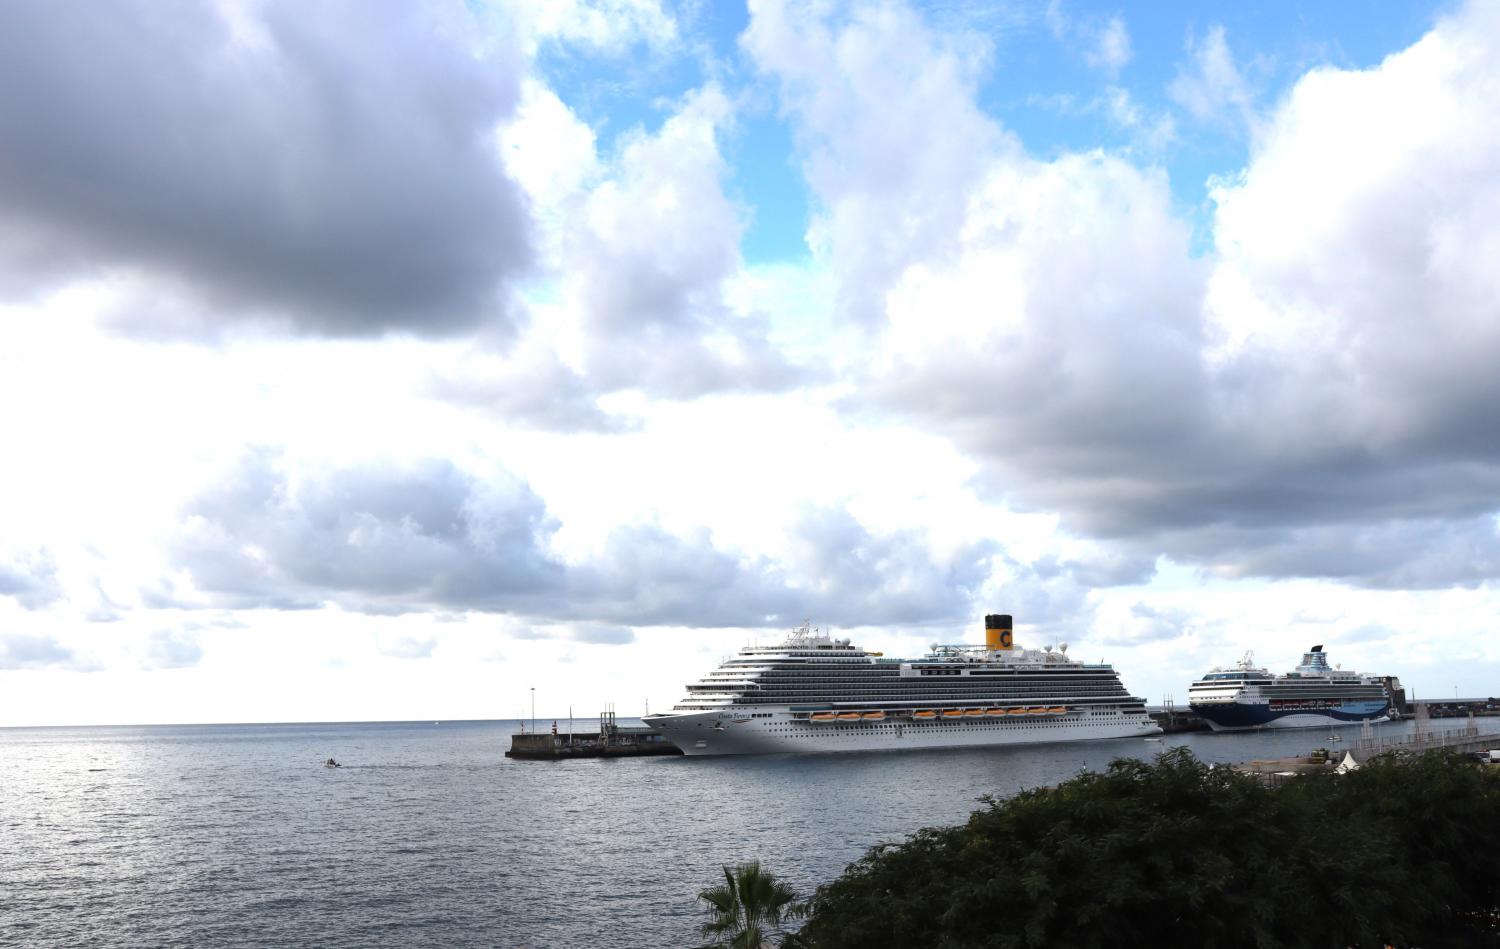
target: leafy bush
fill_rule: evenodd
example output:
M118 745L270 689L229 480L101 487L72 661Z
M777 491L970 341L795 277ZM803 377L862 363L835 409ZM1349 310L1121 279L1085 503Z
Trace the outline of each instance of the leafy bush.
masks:
M896 949L1164 946L1221 947L1500 946L1500 779L1458 757L1434 752L1415 758L1380 758L1347 775L1311 775L1271 789L1244 775L1203 764L1184 749L1173 749L1149 763L1117 759L1105 773L1085 773L1055 788L1028 791L1003 802L990 799L960 827L921 830L900 844L877 846L813 896L800 939L815 949L890 947Z

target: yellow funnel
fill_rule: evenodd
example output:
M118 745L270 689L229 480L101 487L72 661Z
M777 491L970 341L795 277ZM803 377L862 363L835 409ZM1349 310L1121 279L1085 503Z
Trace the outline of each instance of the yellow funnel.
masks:
M1013 646L1013 620L1011 615L1005 614L992 614L985 617L986 637L986 648L991 651L1011 650Z

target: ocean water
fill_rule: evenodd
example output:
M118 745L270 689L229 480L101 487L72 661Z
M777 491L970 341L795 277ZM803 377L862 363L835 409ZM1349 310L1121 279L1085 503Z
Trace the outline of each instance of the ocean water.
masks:
M1201 734L1013 748L887 753L531 762L503 758L516 722L395 723L0 729L0 946L349 946L680 947L693 945L703 915L694 894L715 882L721 865L756 858L805 893L835 876L873 844L899 840L920 827L961 822L986 794L1008 796L1023 788L1054 784L1122 756L1149 758L1163 748L1186 744L1204 760L1228 762L1305 752L1328 737L1314 730L1237 735ZM1410 729L1403 723L1379 727L1388 736ZM345 764L338 770L320 766L329 755Z

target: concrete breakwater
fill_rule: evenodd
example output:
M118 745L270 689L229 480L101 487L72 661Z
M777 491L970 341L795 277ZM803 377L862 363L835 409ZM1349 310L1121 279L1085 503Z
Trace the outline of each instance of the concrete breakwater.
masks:
M637 734L616 735L613 739L596 732L557 735L549 734L516 734L511 736L511 747L505 754L508 758L555 760L575 758L645 756L656 755L680 755L682 751L652 729L629 729L621 728L620 732L641 732Z
M554 721L550 733L524 732L511 735L511 748L504 754L509 758L540 760L559 760L575 758L626 757L664 755L681 755L681 751L656 729L644 726L619 726L613 710L600 714L598 730L590 732L574 732L571 727L561 734Z

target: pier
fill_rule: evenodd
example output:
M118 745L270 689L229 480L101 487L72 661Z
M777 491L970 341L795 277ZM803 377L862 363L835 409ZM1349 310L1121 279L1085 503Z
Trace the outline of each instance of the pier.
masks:
M1500 733L1481 733L1475 720L1475 712L1470 712L1467 725L1434 729L1431 725L1427 703L1416 703L1415 719L1418 727L1411 735L1387 738L1365 725L1357 738L1350 742L1346 750L1362 761L1377 755L1398 752L1418 753L1433 749L1446 749L1461 753L1474 753L1500 747Z
M1160 706L1147 706L1147 713L1166 734L1171 734L1211 730L1208 722L1189 709L1177 707L1172 696L1168 695Z
M613 710L601 714L597 731L559 733L555 721L550 733L520 733L511 735L511 747L504 755L509 758L533 760L562 760L578 758L606 758L673 755L682 755L681 751L653 727L617 726Z
M1272 782L1302 774L1351 769L1379 755L1403 753L1416 754L1431 750L1442 749L1461 754L1476 754L1500 748L1500 733L1480 731L1472 711L1465 726L1434 728L1429 724L1428 708L1424 702L1415 705L1416 731L1408 735L1388 737L1375 731L1368 722L1364 723L1358 736L1344 744L1341 750L1322 748L1303 756L1265 760L1254 760L1233 766L1235 770L1257 775Z

